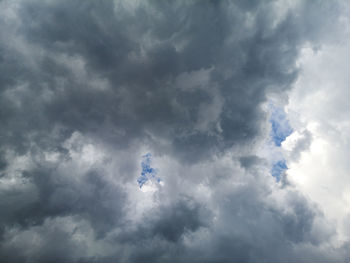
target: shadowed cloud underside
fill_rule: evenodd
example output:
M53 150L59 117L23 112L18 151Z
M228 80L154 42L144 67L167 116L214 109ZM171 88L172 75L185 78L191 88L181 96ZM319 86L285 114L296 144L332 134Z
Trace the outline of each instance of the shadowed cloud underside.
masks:
M0 261L6 263L28 262L107 263L114 262L127 263L150 262L158 263L189 262L193 263L236 262L248 263L313 262L348 262L348 243L334 244L337 231L313 202L292 183L276 183L283 175L292 157L296 161L310 145L311 133L301 131L292 156L281 160L269 152L262 156L260 149L272 141L274 147L282 151L283 145L293 135L289 118L284 110L290 93L302 73L299 62L303 47L320 48L340 29L340 3L321 1L200 1L46 0L2 0L0 7ZM278 101L281 108L265 109L271 98ZM152 181L154 189L146 188Z

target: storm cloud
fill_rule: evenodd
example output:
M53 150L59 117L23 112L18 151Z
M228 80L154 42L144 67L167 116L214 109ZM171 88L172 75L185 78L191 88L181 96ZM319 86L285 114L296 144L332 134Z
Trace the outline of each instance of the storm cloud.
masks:
M300 57L305 46L316 51L338 35L340 26L341 4L337 2L306 1L147 1L5 0L0 2L0 222L0 258L2 262L266 262L347 262L346 242L341 247L332 243L337 231L329 222L319 207L285 177L280 183L272 177L270 164L274 159L261 149L279 148L293 131L291 127L284 131L288 115L274 121L280 132L277 145L271 145L271 112L268 105L278 101L281 113L300 74ZM305 129L293 152L285 157L296 161L311 146L312 134Z

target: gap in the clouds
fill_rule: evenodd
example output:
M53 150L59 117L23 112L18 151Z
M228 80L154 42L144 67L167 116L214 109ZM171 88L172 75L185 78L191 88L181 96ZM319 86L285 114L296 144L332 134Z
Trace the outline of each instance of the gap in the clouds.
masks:
M288 136L292 134L293 130L290 124L286 114L283 108L278 107L271 103L269 105L270 117L269 121L271 125L271 129L270 138L272 141L274 151L280 152L280 156L272 161L272 166L270 171L272 176L275 177L276 181L279 182L282 176L288 168L286 161L283 156L283 154L280 150L283 141L285 141Z
M162 180L158 177L157 176L157 171L156 169L151 167L152 161L152 157L151 153L148 153L142 156L141 169L142 167L142 169L140 177L137 180L139 187L142 188L148 181L160 183L161 181Z
M278 183L281 179L281 177L283 174L288 168L284 159L282 159L273 164L271 170L271 174L276 180Z
M290 125L285 112L282 108L277 107L270 103L269 106L270 114L271 114L270 118L271 128L271 137L274 143L277 147L280 147L282 142L293 132L293 130Z

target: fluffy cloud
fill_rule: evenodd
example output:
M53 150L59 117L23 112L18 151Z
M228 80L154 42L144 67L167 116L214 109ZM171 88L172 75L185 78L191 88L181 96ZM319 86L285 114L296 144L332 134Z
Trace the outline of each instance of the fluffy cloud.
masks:
M271 174L272 151L279 151L294 172L293 162L304 161L302 151L308 149L315 132L303 129L289 114L274 121L285 138L286 117L300 135L297 143L292 141L295 132L282 143L282 149L271 150L268 102L277 101L282 109L300 72L300 53L306 45L315 49L332 38L327 32L338 32L340 10L337 4L313 1L233 1L164 1L39 1L0 1L0 69L0 116L1 120L0 139L0 209L0 257L6 262L259 262L342 262L347 258L345 243L340 246L334 243L337 227L329 224L329 219L304 191L287 179L277 184ZM137 180L142 172L142 157L147 153L153 154L152 166L163 183L154 180L151 191L141 191Z
M349 165L347 160L349 145L349 107L347 99L349 93L348 84L348 76L346 63L348 56L349 38L343 36L342 40L328 45L319 51L315 52L309 48L304 49L300 61L304 70L290 95L291 99L288 108L295 127L299 129L294 136L287 140L284 146L286 152L301 152L300 159L290 158L289 162L290 166L289 177L303 193L317 203L326 215L338 229L338 242L348 242L350 237L348 221L349 211L349 181L348 177ZM300 148L306 137L301 135L304 130L309 136L307 147ZM349 28L349 21L343 17L343 24L345 28Z

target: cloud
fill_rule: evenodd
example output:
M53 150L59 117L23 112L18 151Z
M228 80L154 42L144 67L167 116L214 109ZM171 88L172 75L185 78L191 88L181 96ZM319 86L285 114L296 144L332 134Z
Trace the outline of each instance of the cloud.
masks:
M233 4L225 2L215 5L209 3L163 4L149 3L141 5L132 14L124 9L123 3L115 4L109 0L103 5L88 4L80 5L76 2L41 2L32 1L19 4L18 13L21 22L18 28L26 45L32 49L27 56L36 56L35 67L27 65L28 57L20 58L28 76L21 82L28 87L16 92L16 96L28 96L28 103L34 100L37 108L27 105L33 119L38 110L46 113L38 122L36 133L41 125L46 128L55 125L63 126L67 135L76 130L109 139L120 147L131 140L149 137L169 141L165 151L172 151L185 161L203 157L204 151L210 154L238 145L245 145L259 134L265 121L264 114L257 106L265 101L266 91L280 85L281 90L287 90L296 77L297 69L293 64L304 36L298 36L298 25L292 24L295 19L291 13L274 28L272 4L261 5L261 13L257 9L250 17ZM25 94L28 89L43 95L33 99L31 94ZM181 82L185 73L188 79L199 78L203 80ZM116 129L114 133L105 134L111 126ZM152 145L162 151L157 142L151 141ZM192 14L187 17L185 9L192 10ZM152 17L146 12L159 14ZM125 28L122 22L132 26ZM44 78L38 83L38 76Z
M0 1L0 93L0 175L0 257L7 262L221 262L262 262L284 262L286 257L292 262L340 262L347 257L345 247L335 248L331 242L336 229L328 224L328 218L292 184L280 186L271 175L268 158L259 155L259 149L270 140L269 114L265 107L271 97L284 101L299 75L299 54L304 46L318 47L328 41L330 29L337 28L339 11L336 3L272 1L177 1L101 1L18 1ZM164 184L153 191L140 191L137 179L143 175L156 173ZM287 161L303 159L301 152L308 148L308 133L304 132L305 142L296 143L295 151ZM284 139L291 131L282 118L276 118L273 122ZM152 153L152 165L141 157L146 153Z
M349 165L345 156L348 156L348 130L349 126L348 117L349 108L346 99L348 95L348 75L346 71L347 64L349 41L348 37L343 36L342 40L331 43L321 50L316 52L309 48L304 49L300 61L304 70L290 96L290 102L288 107L290 114L294 121L294 125L299 131L283 146L290 155L288 162L289 169L288 173L290 180L298 186L302 192L317 204L329 220L333 220L338 232L337 240L346 247L349 241L349 234L347 224L349 198L348 177ZM349 13L348 5L344 4L344 15ZM347 29L349 22L346 18L343 25ZM305 139L307 143L303 143Z

